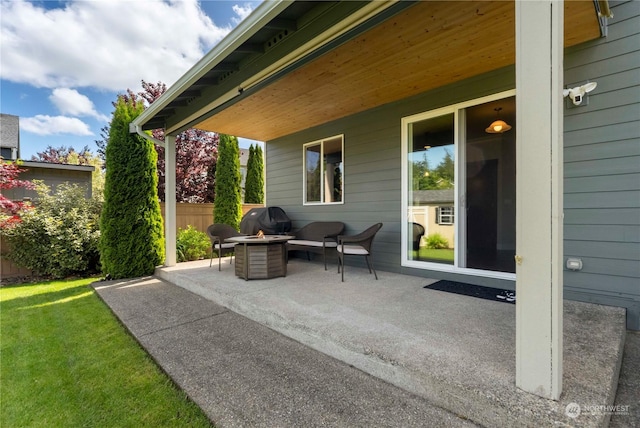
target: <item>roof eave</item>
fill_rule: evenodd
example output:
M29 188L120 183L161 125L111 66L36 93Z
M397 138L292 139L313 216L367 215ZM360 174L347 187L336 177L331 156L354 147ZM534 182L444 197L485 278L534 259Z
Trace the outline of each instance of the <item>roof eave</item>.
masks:
M255 10L215 46L199 61L172 85L140 115L132 122L132 126L142 128L145 124L205 74L220 62L282 11L289 6L292 0L271 0L262 2Z

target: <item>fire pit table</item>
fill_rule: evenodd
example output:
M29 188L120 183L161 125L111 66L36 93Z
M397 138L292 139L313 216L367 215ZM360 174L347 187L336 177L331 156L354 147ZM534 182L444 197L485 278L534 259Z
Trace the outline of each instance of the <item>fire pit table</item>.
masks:
M226 239L225 241L235 243L235 275L246 280L253 279L266 279L283 276L286 276L286 242L295 237L284 235L266 235L262 236L238 236Z

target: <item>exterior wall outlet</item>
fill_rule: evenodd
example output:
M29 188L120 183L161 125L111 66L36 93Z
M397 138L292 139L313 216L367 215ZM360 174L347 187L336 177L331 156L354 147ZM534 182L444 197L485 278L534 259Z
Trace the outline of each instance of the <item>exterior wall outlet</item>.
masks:
M578 258L568 258L566 262L566 269L574 271L578 271L582 270L583 266L582 260Z

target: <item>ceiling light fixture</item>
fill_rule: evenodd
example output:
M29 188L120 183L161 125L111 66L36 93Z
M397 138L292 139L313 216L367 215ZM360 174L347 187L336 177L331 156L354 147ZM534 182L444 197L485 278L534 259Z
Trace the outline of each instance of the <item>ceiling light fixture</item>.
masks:
M494 134L497 133L503 133L510 130L512 127L502 120L499 119L499 113L502 109L500 106L494 109L496 112L497 118L490 126L485 129L486 132Z

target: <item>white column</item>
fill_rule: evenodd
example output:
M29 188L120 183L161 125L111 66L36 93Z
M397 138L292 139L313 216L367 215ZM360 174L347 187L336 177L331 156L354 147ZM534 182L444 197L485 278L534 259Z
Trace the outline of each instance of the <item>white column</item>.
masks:
M526 1L516 0L516 64L517 144L516 283L516 387L540 396L557 400L562 392L563 334L563 132L563 0L544 0Z
M176 153L175 136L171 135L165 135L165 253L165 266L176 266Z

